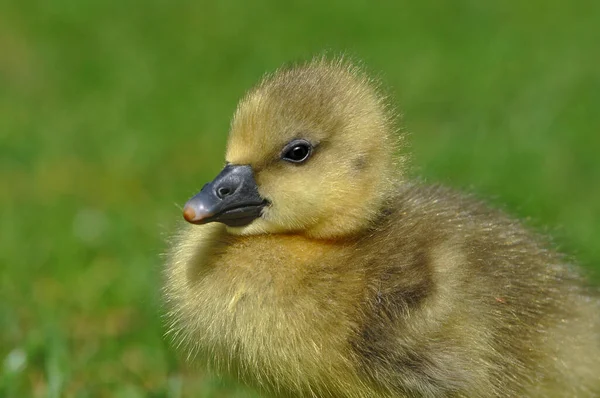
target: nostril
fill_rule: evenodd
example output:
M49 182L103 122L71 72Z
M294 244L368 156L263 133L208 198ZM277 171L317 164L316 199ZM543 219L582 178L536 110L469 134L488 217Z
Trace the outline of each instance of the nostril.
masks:
M217 189L217 195L222 199L227 196L231 194L231 189L227 187L221 187Z

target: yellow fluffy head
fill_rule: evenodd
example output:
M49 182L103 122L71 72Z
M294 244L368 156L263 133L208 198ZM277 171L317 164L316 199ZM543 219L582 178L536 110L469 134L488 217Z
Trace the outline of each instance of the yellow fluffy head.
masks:
M380 210L396 178L392 178L395 168L394 155L398 140L394 135L392 117L384 98L378 91L376 85L357 68L341 60L331 61L320 59L300 66L280 70L264 79L241 100L232 121L226 156L227 163L251 166L261 195L271 203L260 217L246 227L230 228L233 233L248 234L287 232L302 233L310 237L330 239L355 234L369 224ZM309 159L300 163L284 160L286 147L298 140L309 143L312 149Z

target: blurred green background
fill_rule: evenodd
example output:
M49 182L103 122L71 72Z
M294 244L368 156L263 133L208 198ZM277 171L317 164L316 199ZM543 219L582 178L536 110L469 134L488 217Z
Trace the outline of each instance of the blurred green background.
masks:
M363 61L390 87L393 98L404 114L403 125L411 134L414 174L476 193L554 235L562 249L575 256L589 270L600 270L600 30L600 1L513 0L500 2L427 0L382 2L352 0L306 3L302 6L275 0L209 2L109 0L1 1L0 6L0 379L0 397L253 397L232 382L222 382L185 366L163 338L160 303L161 253L166 249L165 239L180 219L179 206L221 168L228 123L239 97L264 73L288 62L306 59L325 50L344 52Z

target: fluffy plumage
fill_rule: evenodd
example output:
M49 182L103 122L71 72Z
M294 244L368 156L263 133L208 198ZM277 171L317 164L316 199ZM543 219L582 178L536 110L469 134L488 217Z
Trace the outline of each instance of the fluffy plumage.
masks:
M600 301L571 265L541 237L525 229L519 222L469 197L444 188L404 180L402 173L403 162L394 157L397 144L391 112L373 83L357 68L340 61L319 60L270 74L241 100L232 122L226 157L230 165L251 165L259 194L269 203L255 220L244 226L226 226L220 223L184 226L174 238L167 265L165 292L169 307L170 333L186 352L218 372L227 373L275 397L600 397ZM307 140L315 148L311 157L301 165L282 160L282 148L295 139Z

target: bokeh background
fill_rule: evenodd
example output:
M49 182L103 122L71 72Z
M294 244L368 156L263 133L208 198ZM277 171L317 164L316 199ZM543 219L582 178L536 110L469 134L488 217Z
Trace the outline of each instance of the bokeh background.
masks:
M163 337L160 294L161 266L166 237L176 228L182 203L221 169L228 124L239 97L266 72L286 63L307 59L326 50L359 58L389 86L392 97L404 115L402 126L409 132L414 175L473 192L555 236L558 245L597 277L600 270L600 1L509 0L500 2L467 0L375 1L347 0L296 4L280 1L52 0L0 1L0 397L248 397L256 395L229 381L221 381L187 367Z

